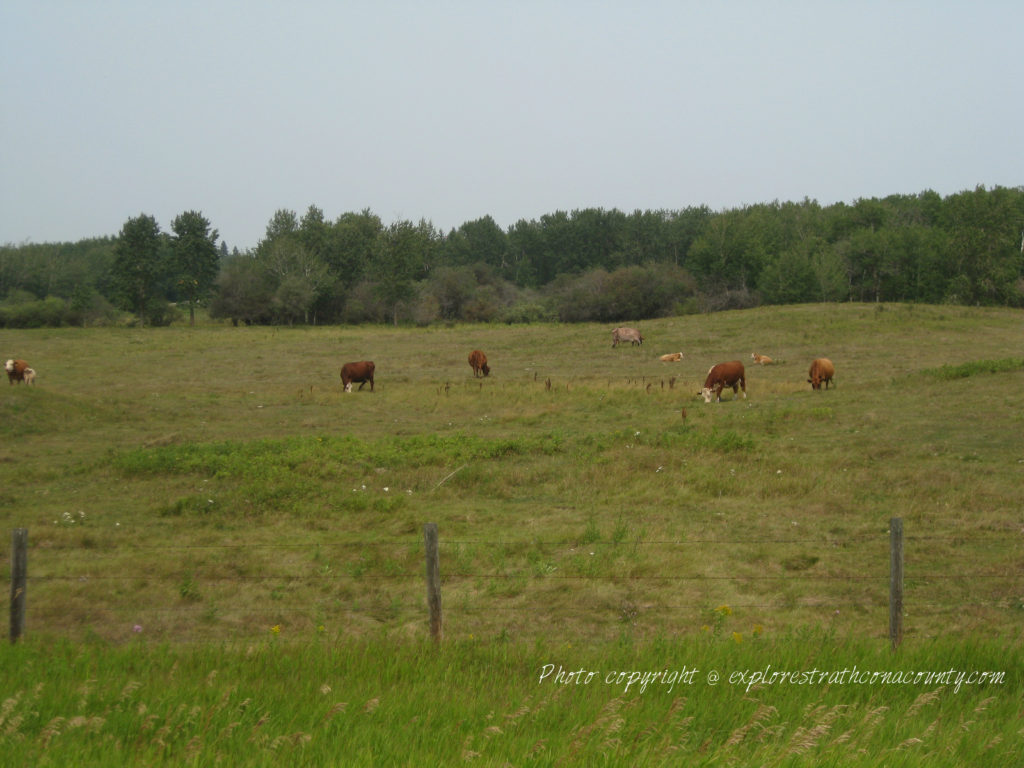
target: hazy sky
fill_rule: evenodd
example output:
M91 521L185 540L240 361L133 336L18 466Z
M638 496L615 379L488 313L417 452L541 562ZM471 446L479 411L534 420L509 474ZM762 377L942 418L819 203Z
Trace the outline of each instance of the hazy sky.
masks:
M519 220L580 208L677 209L705 204L716 210L765 201L815 199L823 204L932 189L946 195L977 186L1024 185L1024 4L1020 0L816 2L517 0L513 2L344 2L1 0L0 19L0 243L72 241L117 233L129 217L150 213L166 232L177 213L199 209L232 248L255 247L275 210L320 207L328 219L368 207L387 223L425 218L444 232L487 214L505 229Z

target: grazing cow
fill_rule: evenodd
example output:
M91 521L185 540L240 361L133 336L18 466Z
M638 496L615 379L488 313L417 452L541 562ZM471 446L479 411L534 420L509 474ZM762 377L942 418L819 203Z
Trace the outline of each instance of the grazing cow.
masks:
M639 331L635 329L626 327L620 327L612 330L612 348L616 347L619 343L630 342L631 345L642 345L643 338Z
M33 368L27 367L29 368L25 368L23 374L25 383L28 385L34 385L36 374Z
M813 361L810 368L807 381L812 384L812 390L820 390L824 381L826 391L831 383L834 385L833 378L835 374L835 370L832 361L827 358L818 358Z
M24 374L26 369L28 369L28 365L26 361L18 359L8 359L5 364L5 370L9 379L9 384L13 385L16 381L20 383L24 380Z
M717 397L717 402L721 402L721 394L724 388L732 388L735 395L741 387L743 391L743 397L746 398L745 385L745 371L742 363L738 360L716 364L710 368L704 385L700 393L704 397L705 403L710 403L713 397Z
M487 357L481 350L473 350L469 356L468 361L473 370L474 378L481 376L485 377L489 375L490 369L487 363Z
M767 356L756 353L752 353L751 356L755 364L765 365L774 364L773 359Z
M375 364L371 361L361 361L359 362L350 362L343 365L340 372L341 379L345 392L352 392L352 383L359 383L359 390L361 390L366 382L369 382L371 386L371 393L374 389L374 378Z
M683 359L683 355L680 351L676 353L661 355L659 359L664 362L679 362Z

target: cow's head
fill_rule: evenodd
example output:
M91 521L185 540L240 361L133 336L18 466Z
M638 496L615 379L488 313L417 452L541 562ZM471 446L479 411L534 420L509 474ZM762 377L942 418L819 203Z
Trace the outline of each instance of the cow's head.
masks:
M481 369L482 372L484 376L488 376L490 371L490 369L487 363L484 363Z
M352 391L352 382L350 382L344 385L344 392L349 393Z
M705 403L711 403L713 395L712 389L708 387L704 387L699 393L704 399Z
M5 370L8 372L12 372L14 369L14 359L8 359L5 364Z

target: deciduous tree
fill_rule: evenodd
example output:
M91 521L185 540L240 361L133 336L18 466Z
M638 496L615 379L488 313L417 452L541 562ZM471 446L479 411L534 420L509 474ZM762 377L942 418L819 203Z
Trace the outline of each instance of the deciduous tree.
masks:
M115 246L115 257L112 266L112 276L115 290L124 307L135 313L141 325L145 325L153 300L159 298L157 289L167 272L167 265L162 246L162 233L154 217L145 213L133 218L129 218L123 226Z
M189 305L190 325L195 326L195 308L209 297L221 266L216 242L219 236L217 230L210 230L210 222L198 211L188 211L176 217L172 223L173 236L171 241L177 290Z

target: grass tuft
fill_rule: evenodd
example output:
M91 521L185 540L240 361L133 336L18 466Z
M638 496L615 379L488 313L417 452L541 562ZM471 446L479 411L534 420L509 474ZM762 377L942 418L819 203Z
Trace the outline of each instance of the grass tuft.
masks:
M983 360L968 362L957 365L944 365L940 367L926 369L921 372L926 375L942 381L948 381L985 374L994 374L1024 370L1024 358L1004 358L995 360Z

